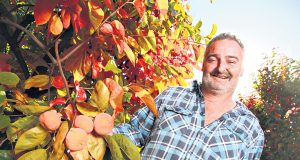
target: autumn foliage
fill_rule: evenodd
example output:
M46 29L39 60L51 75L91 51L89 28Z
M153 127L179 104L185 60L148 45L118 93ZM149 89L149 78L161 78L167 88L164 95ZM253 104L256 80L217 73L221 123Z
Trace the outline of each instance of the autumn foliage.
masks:
M192 27L192 17L188 15L185 3L175 0L156 0L152 1L134 0L38 0L34 1L20 0L5 0L0 2L0 53L0 103L1 107L0 112L1 148L0 157L13 157L21 159L67 159L71 158L76 159L121 159L125 158L134 159L139 159L138 149L125 136L117 134L111 135L113 126L117 124L127 122L130 118L130 114L142 106L147 106L156 117L157 113L153 98L167 87L175 85L187 85L186 79L193 78L193 67L197 67L202 59L205 44L216 32L215 24L210 34L206 36L200 35L201 21Z
M255 88L257 92L249 97L244 97L242 100L259 119L265 135L265 145L261 159L276 159L280 160L289 159L299 159L300 157L299 153L300 145L300 127L299 123L300 117L300 103L299 99L300 95L300 70L299 72L300 62L279 54L274 50L272 55L265 58L265 61L262 65L255 81Z

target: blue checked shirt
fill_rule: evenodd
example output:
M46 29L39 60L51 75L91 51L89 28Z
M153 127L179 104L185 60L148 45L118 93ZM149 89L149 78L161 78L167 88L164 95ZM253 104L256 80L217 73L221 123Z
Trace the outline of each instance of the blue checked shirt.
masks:
M137 111L133 116L129 124L122 124L114 128L113 132L123 134L127 136L138 146L142 147L141 156L142 159L159 159L174 160L179 159L190 160L203 159L207 160L224 159L247 159L245 160L259 159L263 150L264 138L263 131L260 126L258 120L242 103L238 102L234 109L224 114L217 120L204 127L204 100L198 85L195 83L191 88L173 87L166 90L154 99L159 113L156 119L146 106Z

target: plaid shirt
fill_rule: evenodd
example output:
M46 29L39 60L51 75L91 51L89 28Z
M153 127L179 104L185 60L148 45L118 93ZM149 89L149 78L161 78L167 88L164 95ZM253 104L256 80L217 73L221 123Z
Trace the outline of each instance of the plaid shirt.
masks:
M263 149L264 139L264 135L257 118L239 101L235 108L224 114L217 120L204 127L204 100L198 85L195 82L192 88L173 87L166 90L154 99L159 113L159 118L155 118L146 106L137 111L133 116L129 124L122 124L114 128L113 133L121 133L127 136L138 146L142 147L141 155L142 159L165 159L169 160L184 159L188 160L201 159L248 159L259 159Z

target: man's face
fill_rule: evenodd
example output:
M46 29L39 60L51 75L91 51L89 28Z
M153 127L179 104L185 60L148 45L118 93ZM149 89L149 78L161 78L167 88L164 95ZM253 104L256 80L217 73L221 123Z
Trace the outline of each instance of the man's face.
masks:
M206 54L204 58L203 67L203 77L202 82L203 86L202 87L206 90L215 93L233 93L237 85L239 77L242 75L243 69L242 65L243 61L243 51L236 41L226 39L224 40L219 40L213 43L207 50Z

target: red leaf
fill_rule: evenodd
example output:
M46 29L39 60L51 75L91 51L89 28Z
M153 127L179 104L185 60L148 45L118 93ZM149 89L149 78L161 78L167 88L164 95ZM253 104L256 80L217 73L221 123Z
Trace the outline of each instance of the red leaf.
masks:
M115 21L111 22L111 24L113 28L114 34L117 35L121 36L123 39L125 36L125 31L124 27L121 22L117 21L119 20L113 20Z
M46 23L50 20L52 13L53 10L56 5L57 5L58 1L56 0L37 0L35 5L34 8L34 16L36 24L37 25L41 25Z
M63 25L63 26L65 29L69 27L70 23L71 15L66 9L62 9L61 13L61 17Z
M113 6L112 5L111 0L104 0L105 5L111 10L113 10Z
M103 66L101 60L100 61L98 60L93 60L92 69L92 78L95 79L99 76L102 70Z
M55 76L51 84L53 84L51 85L58 89L60 89L65 87L63 79L60 75L56 76Z
M9 65L7 62L10 58L11 60L11 55L7 54L0 54L0 72L9 72L11 69L10 63Z
M139 14L141 18L144 16L146 9L146 7L144 3L144 0L134 0L134 3L133 3Z
M51 101L50 102L50 107L53 107L60 104L66 104L66 102L65 98L57 98Z
M107 78L104 81L105 85L106 85L110 92L110 96L109 100L110 104L115 110L115 114L119 114L118 113L123 111L123 98L124 92L122 87L116 82L113 79Z
M75 84L76 96L75 95L76 102L84 102L87 98L87 96L85 91L81 86L80 88L79 83L80 82L76 81L73 83Z
M128 13L125 11L127 10L125 10L121 8L121 10L120 8L117 12L117 16L121 18L129 18L130 17Z
M112 34L113 33L113 29L112 25L108 23L106 23L102 24L102 26L100 27L100 31L105 34L108 35Z
M62 22L60 18L57 14L54 14L51 18L49 24L49 28L50 32L54 35L58 35L62 32L63 28L63 26Z

